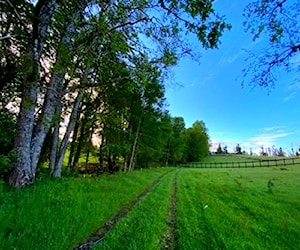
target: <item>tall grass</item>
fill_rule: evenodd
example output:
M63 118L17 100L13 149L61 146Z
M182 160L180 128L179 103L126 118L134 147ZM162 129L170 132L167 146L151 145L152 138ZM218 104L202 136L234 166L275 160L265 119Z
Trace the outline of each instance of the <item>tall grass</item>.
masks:
M159 176L167 170L161 169L156 169L154 170L141 172L137 171L130 173L121 173L113 175L105 175L101 177L93 179L89 178L71 178L59 180L47 180L29 187L19 190L6 190L4 183L0 184L0 249L69 249L83 241L88 236L107 221L114 213L140 193L143 189Z
M274 168L252 169L231 169L227 170L215 169L199 169L183 170L178 177L178 191L177 222L179 239L178 243L179 249L297 249L300 245L300 240L298 236L300 232L300 167L294 167L285 172Z
M212 169L187 169L181 168L169 173L124 217L117 223L114 229L107 234L97 249L160 249L163 243L162 238L167 229L168 213L170 202L172 182L175 172L177 176L176 213L176 232L177 240L176 245L178 249L298 249L300 245L300 165L284 168ZM0 182L0 249L70 249L82 242L100 227L113 215L132 200L157 178L171 169L154 169L127 173L120 173L113 175L104 175L98 178L70 178L58 180L45 180L34 185L20 190L10 189Z
M174 172L167 175L160 183L153 188L152 192L145 196L137 205L133 210L129 212L127 216L119 221L114 229L105 237L103 242L96 246L95 249L117 249L115 250L124 249L142 249L144 250L161 249L162 237L167 228L168 213L171 195L171 189L174 176Z

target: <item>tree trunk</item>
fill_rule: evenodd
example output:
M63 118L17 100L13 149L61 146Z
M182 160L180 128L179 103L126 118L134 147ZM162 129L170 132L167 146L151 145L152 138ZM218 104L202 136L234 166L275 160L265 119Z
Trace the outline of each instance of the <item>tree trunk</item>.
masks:
M34 121L35 107L36 102L37 98L37 82L28 82L24 88L19 116L18 119L17 133L15 141L15 149L17 157L13 170L9 178L9 182L11 186L17 187L21 187L30 184L34 183L35 174L31 168L30 145L32 134Z
M54 114L56 109L57 111L59 106L61 106L61 100L63 87L64 77L67 70L62 70L58 72L54 72L49 86L46 94L42 113L38 122L34 129L33 137L31 143L31 167L33 172L35 173L43 144L44 144L45 138L50 129Z
M31 167L33 172L35 172L40 155L41 149L44 143L45 137L49 130L51 126L52 119L55 111L57 100L60 102L63 94L64 78L67 71L62 52L58 49L57 54L56 66L64 68L59 71L53 73L49 87L48 87L43 106L43 111L37 124L35 128L31 144ZM82 3L85 1L80 1L78 5L79 8L72 15L69 19L66 27L66 31L61 39L62 44L64 44L67 48L72 47L73 43L72 38L77 34L76 27L76 21L80 20L80 16L86 5Z
M81 122L80 133L78 140L78 143L75 155L74 156L74 164L73 162L74 166L77 162L78 163L80 156L80 154L82 147L84 136L85 125L85 121L84 118Z
M60 119L57 119L57 122L56 120L55 125L53 135L53 139L51 151L50 157L49 174L51 176L52 176L54 171L57 159L57 154L59 137ZM62 106L60 102L59 101L56 113L59 117L60 118L60 115L62 110Z
M90 152L89 147L87 148L86 159L86 164L87 166L89 162L89 158ZM92 130L89 136L89 143L92 144L92 136L93 132Z
M67 149L68 142L70 138L71 133L73 130L75 126L76 121L78 117L78 112L81 102L84 93L84 89L82 88L81 87L77 96L74 104L74 108L73 108L68 126L60 147L58 160L54 170L53 177L61 177L61 173L63 160Z
M35 170L33 171L31 164L31 143L34 123L34 119L37 97L37 91L39 83L39 63L45 42L45 38L48 32L49 23L52 18L55 8L55 1L45 1L41 0L37 2L34 11L34 15L32 27L32 43L30 47L26 63L30 66L30 70L23 88L21 105L17 125L17 132L15 142L15 149L17 157L13 170L9 178L9 183L15 187L21 187L33 183L35 178Z
M57 9L57 4L55 0L39 0L35 6L33 28L33 43L28 55L28 62L32 69L30 80L26 82L22 95L22 100L20 112L18 120L18 129L16 137L15 145L17 156L17 160L15 164L14 169L9 179L10 184L16 187L23 186L34 182L35 174L41 151L46 135L50 129L55 107L53 100L56 98L61 98L64 77L66 70L64 69L58 72L54 72L51 81L50 87L48 88L43 106L43 111L37 125L33 130L35 108L36 108L37 93L39 76L39 63L45 42L45 38L48 32L49 23L51 20L55 10ZM80 20L82 12L86 6L87 2L84 0L77 2L77 9L69 19L63 36L61 42L69 48L73 43L72 39L77 32L76 27L78 20ZM62 67L64 59L60 55L58 50L57 63Z
M78 146L78 144L76 148L78 134L79 126L79 121L77 120L75 125L72 138L72 142L71 144L69 158L68 163L68 167L67 172L70 173L72 168L73 169L74 169L77 162L75 160L75 150L77 150Z
M139 135L140 131L141 122L142 118L142 114L139 120L138 126L136 134L134 141L133 147L131 155L129 164L128 168L128 172L129 171L133 170L134 166L135 153L137 145Z

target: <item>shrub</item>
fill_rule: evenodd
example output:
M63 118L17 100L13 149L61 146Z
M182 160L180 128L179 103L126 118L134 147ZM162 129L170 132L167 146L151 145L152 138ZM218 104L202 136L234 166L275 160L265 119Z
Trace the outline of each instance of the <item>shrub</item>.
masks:
M8 173L12 170L13 165L12 162L12 158L11 160L10 156L0 155L0 177L6 176L4 175Z
M14 146L14 140L16 133L16 119L15 114L14 114L10 112L6 109L2 109L1 111L0 109L0 154L3 155L8 155L12 150Z

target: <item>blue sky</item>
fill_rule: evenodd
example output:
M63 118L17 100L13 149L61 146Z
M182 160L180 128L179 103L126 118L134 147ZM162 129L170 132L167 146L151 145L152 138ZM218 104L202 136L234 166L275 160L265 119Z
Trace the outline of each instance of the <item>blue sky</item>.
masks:
M260 87L247 86L241 87L243 76L242 70L247 66L245 59L249 56L245 50L253 51L265 47L263 39L253 43L250 33L245 33L242 24L244 20L242 13L248 1L236 1L215 1L216 7L221 14L225 14L228 22L232 24L232 30L225 33L221 39L221 44L217 50L204 50L198 63L189 58L183 58L173 70L173 81L179 84L168 84L166 88L166 95L169 111L172 116L180 116L185 119L186 127L190 127L195 120L203 120L206 124L214 149L220 143L232 151L238 142L245 151L249 152L250 148L257 153L262 145L265 148L274 146L283 148L285 152L290 153L292 148L296 149L300 147L300 82L296 72L279 72L275 88L270 91ZM300 59L299 55L294 60L299 65Z

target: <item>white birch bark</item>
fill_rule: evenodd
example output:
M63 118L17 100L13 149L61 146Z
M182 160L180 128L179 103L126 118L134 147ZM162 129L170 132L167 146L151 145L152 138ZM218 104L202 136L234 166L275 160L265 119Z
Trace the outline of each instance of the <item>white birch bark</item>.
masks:
M31 64L31 72L29 72L23 87L21 105L18 120L17 133L15 141L15 149L17 157L13 170L9 178L9 183L15 187L21 187L30 184L34 182L35 174L32 170L31 165L31 154L30 156L32 133L33 133L34 119L37 97L37 91L39 83L39 61L44 47L46 34L47 35L49 24L55 9L55 1L46 1L40 0L36 6L36 13L37 17L35 18L33 23L32 42L31 46L30 46L26 63Z
M49 131L54 113L56 108L57 102L60 102L63 94L64 79L66 72L65 68L61 70L53 73L45 98L43 106L43 111L41 115L37 125L34 130L34 133L31 144L31 169L35 174L41 151L46 136ZM60 41L67 47L72 47L73 43L73 37L77 34L76 27L76 22L80 22L81 14L84 10L86 6L86 0L82 0L78 2L78 7L77 11L72 14L66 27L66 32ZM56 63L61 67L63 63L63 56L59 50Z
M51 126L55 110L60 110L59 107L61 104L62 91L64 80L65 70L61 70L60 72L54 73L51 79L50 86L49 86L46 94L42 113L38 122L34 129L33 136L31 143L31 169L35 174L37 166L40 156L42 147L45 140L47 134Z
M73 130L75 126L76 121L78 117L78 113L82 98L84 93L84 89L82 88L80 88L79 92L76 98L73 109L71 115L68 125L67 130L62 141L59 151L59 154L57 162L54 169L53 176L54 177L61 177L61 173L63 160L66 152L67 147L70 137L71 133Z

